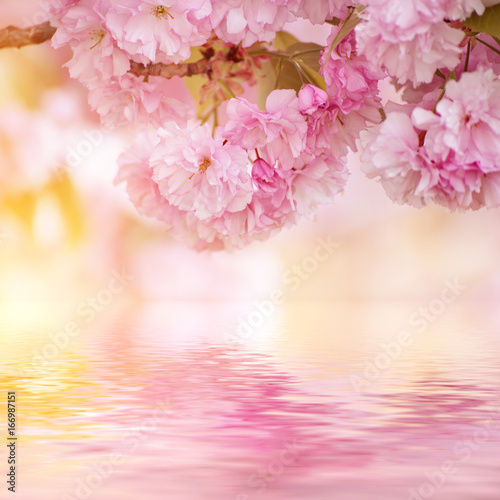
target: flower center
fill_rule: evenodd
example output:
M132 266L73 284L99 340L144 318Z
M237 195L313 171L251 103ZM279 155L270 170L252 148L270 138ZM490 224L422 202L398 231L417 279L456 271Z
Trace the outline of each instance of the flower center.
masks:
M211 166L212 162L210 158L206 157L203 157L202 161L199 164L199 168L198 173L205 173L207 169ZM191 180L195 174L193 173L189 178L189 180Z
M162 5L159 5L152 7L152 12L155 17L160 18L164 18L168 15L171 19L175 19L174 18L167 7Z
M210 167L212 162L211 161L208 157L204 157L202 161L199 165L199 172L204 173L205 173L208 168Z
M91 50L93 49L100 44L106 35L106 31L105 31L101 29L96 29L92 31L90 36L91 40L95 41L96 43L89 49Z

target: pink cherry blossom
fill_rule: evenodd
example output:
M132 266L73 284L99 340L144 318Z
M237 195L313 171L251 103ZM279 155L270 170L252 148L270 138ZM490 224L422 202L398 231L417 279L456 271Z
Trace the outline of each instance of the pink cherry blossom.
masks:
M116 43L106 26L103 18L98 9L99 4L89 0L82 0L76 4L65 10L62 16L54 23L58 29L52 39L52 44L56 49L68 45L73 49L73 58L66 64L72 77L80 80L88 86L125 74L130 68L129 56L117 47Z
M425 205L423 197L416 194L425 167L425 163L418 153L419 141L418 135L409 116L403 113L390 113L382 124L366 131L361 134L361 140L364 150L361 157L362 169L369 178L379 178L389 198L399 204L407 203L417 207Z
M349 148L353 151L357 150L356 141L359 137L359 133L367 127L367 123L377 123L381 120L378 109L374 107L363 108L344 114L335 103L330 99L326 93L317 87L310 85L304 85L298 93L299 108L307 120L306 149L308 154L317 155L324 153L337 158L345 156Z
M115 183L127 182L127 192L131 201L139 212L146 216L160 219L165 211L169 211L170 207L159 191L158 186L152 179L152 170L149 165L149 159L155 147L159 141L158 137L151 131L143 131L138 133L135 140L129 148L121 154L118 160L118 172L115 179Z
M437 115L427 111L416 108L413 113L415 126L426 131L425 146L437 157L442 158L448 155L449 150L453 151L458 161L465 164L478 162L485 171L492 171L500 168L500 161L498 155L500 148L500 77L491 70L481 70L463 73L459 81L450 80L446 85L444 96L436 106Z
M277 164L273 166L261 159L257 159L254 163L252 169L252 178L255 188L251 203L247 207L236 220L243 224L240 229L240 241L245 244L250 243L253 239L264 240L280 231L284 227L288 227L297 222L298 216L292 196L290 181L293 176L293 172L280 169Z
M464 20L470 16L474 12L481 16L484 12L485 8L500 2L497 0L438 0L438 5L444 10L446 18L450 20Z
M194 116L193 110L186 104L169 96L162 88L161 81L153 77L147 82L128 74L104 83L91 89L89 93L89 105L98 112L104 125L109 128L113 128L125 125L136 127L145 126L150 124L157 128L162 126L168 119L180 125L185 125L188 119Z
M369 0L364 4L368 6L360 16L365 20L356 27L356 37L358 49L374 67L383 68L400 83L410 81L417 84L430 82L436 70L440 68L452 69L458 64L461 51L459 45L464 36L462 31L452 28L444 21L446 14L440 3L433 0L410 0L403 2L399 0Z
M272 166L262 159L259 159L254 162L252 169L252 179L256 188L252 202L254 209L254 215L256 212L255 208L260 209L261 214L260 221L262 223L264 219L263 215L267 213L267 221L273 221L273 225L284 216L289 215L294 209L294 204L290 187L290 180L293 175L292 171L279 169L277 165ZM264 227L270 224L265 223Z
M292 21L294 17L285 3L278 0L212 0L212 13L210 17L213 28L217 36L228 42L236 44L241 42L244 47L248 47L258 41L272 41L276 33L281 30L287 21Z
M381 100L378 96L378 81L386 76L381 71L371 69L365 56L357 53L355 33L351 32L340 42L334 50L330 52L329 48L339 31L340 27L333 27L332 32L327 41L327 45L321 56L322 74L325 79L327 91L332 103L338 106L341 111L346 114L359 109L370 106L378 108Z
M328 107L330 103L328 94L325 91L314 85L309 84L302 87L298 93L299 107L299 111L304 115L312 115L320 109Z
M408 115L403 113L390 113L382 124L366 132L362 136L365 150L362 156L362 170L371 178L379 178L388 196L397 203L405 203L418 207L424 206L431 202L445 206L450 209L478 209L485 206L490 208L500 206L500 169L485 171L478 162L467 163L460 160L450 148L445 156L436 157L433 151L420 144L419 133Z
M309 216L314 215L317 205L321 204L330 203L337 194L343 191L348 179L348 172L345 158L338 158L324 154L310 157L301 167L298 161L291 182L293 197L297 212L301 216Z
M119 46L132 56L144 56L148 61L157 62L176 63L189 59L191 52L191 47L201 45L206 42L211 32L211 28L208 17L211 12L211 2L206 0L140 0L105 0L104 5L105 17L108 28L113 34Z
M238 212L225 211L219 216L211 216L205 219L198 218L194 210L185 211L170 203L165 197L155 179L154 170L151 159L154 158L161 141L153 132L145 131L138 134L136 141L118 158L119 170L116 179L116 183L125 182L130 199L140 213L161 221L172 236L183 241L196 250L231 250L249 244L255 239L263 240L280 231L282 227L289 225L297 218L293 203L290 199L290 190L285 178L270 171L270 166L261 165L263 170L253 172L253 178L257 187L251 202ZM268 186L273 185L272 189L260 190L264 181Z
M334 17L342 19L346 18L348 14L348 10L347 7L356 5L359 1L355 0L324 0L320 1L316 0L299 0L299 4L297 8L291 9L297 17L308 19L312 24L321 24Z
M251 199L253 190L249 169L250 165L246 151L238 146L223 143L221 138L213 139L208 124L201 126L192 120L185 129L169 121L159 132L161 142L155 149L151 158L151 163L154 173L153 178L158 184L162 195L173 205L184 211L191 211L201 220L213 217L220 217L225 211L236 212L244 209Z
M162 222L165 228L174 238L181 239L192 247L201 250L211 249L216 250L222 249L223 245L216 237L215 231L205 236L212 237L211 241L202 238L198 220L193 213L183 211L169 203L162 195L157 184L153 179L153 170L150 165L150 157L160 140L152 131L141 131L129 148L122 153L118 159L119 170L115 179L116 183L125 183L128 195L131 201L140 214L156 219ZM208 233L206 228L204 233Z
M64 15L67 10L71 7L78 3L81 0L45 0L45 6L47 11L49 12L51 21L55 20L62 15Z
M305 117L299 112L299 101L294 90L284 89L271 92L266 101L266 110L262 111L255 105L241 98L229 101L226 109L228 120L223 133L225 138L246 149L265 148L269 156L269 162L273 164L279 159L281 164L285 168L290 168L293 160L299 156L305 146L307 127Z

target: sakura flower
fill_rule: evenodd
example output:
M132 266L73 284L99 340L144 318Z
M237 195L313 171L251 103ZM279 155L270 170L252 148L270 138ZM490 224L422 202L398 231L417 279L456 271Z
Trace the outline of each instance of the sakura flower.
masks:
M254 215L261 213L258 219L261 227L267 227L271 224L276 225L277 220L282 226L282 218L290 214L295 207L292 198L292 194L290 186L290 181L293 175L293 171L287 171L277 168L277 165L272 166L262 159L259 159L254 162L252 169L252 179L256 188L252 201ZM259 225L255 221L255 226Z
M218 37L235 44L242 43L243 47L248 47L258 41L272 41L276 33L282 29L286 22L295 19L285 2L277 0L212 0L212 13L210 17L213 28Z
M317 205L331 202L335 195L344 190L348 177L348 172L345 159L336 158L332 156L324 155L318 156L312 156L301 168L298 163L291 182L294 203L298 214L302 216L310 216L314 214Z
M152 170L149 165L149 159L155 147L159 141L158 137L153 133L149 131L142 131L137 135L135 140L130 147L119 156L118 161L118 172L115 179L116 184L123 182L127 182L127 191L130 199L140 213L146 216L160 218L165 210L169 211L169 206L159 191L158 186L152 179Z
M307 123L306 145L305 150L308 154L315 156L325 153L340 157L347 153L347 144L338 140L337 135L342 124L339 120L342 115L337 107L331 104L327 94L321 89L313 85L304 85L298 93L299 109L306 119Z
M335 17L342 19L346 18L348 13L347 7L356 5L359 2L352 0L324 0L320 1L316 0L299 0L299 5L295 8L290 9L296 16L307 19L314 24L320 24Z
M105 18L108 27L117 41L119 46L133 56L145 56L148 61L157 62L176 63L189 59L191 52L191 47L201 45L206 42L211 32L211 28L208 17L211 12L211 4L209 0L105 0Z
M274 193L278 190L279 186L278 182L275 182L280 178L277 170L271 166L265 161L260 159L259 159L254 162L252 169L252 178L256 185L257 185L257 189L267 194Z
M452 28L444 21L446 14L440 3L433 0L410 0L403 2L399 0L368 0L366 9L360 16L365 20L356 27L356 39L359 50L374 67L382 67L401 84L410 81L417 84L430 82L437 68L453 69L458 63L461 52L459 45L464 36L461 30Z
M161 127L168 119L180 125L185 125L188 119L194 115L193 110L184 103L167 95L157 78L151 77L149 83L128 74L104 83L91 89L89 93L89 105L98 112L104 125L111 129L124 125L131 125L136 128L150 124L156 127Z
M257 159L254 163L252 169L252 178L255 188L251 203L242 211L230 217L226 216L213 222L221 235L226 233L231 236L231 240L234 245L242 246L256 239L262 241L277 233L284 227L288 227L297 222L298 216L292 196L290 180L293 175L292 171L283 171L275 165L270 165L262 159Z
M441 158L446 157L449 150L453 151L459 161L465 164L478 162L485 171L500 169L500 162L498 155L500 148L500 77L491 70L481 70L463 73L459 81L450 81L446 84L444 97L436 106L437 115L417 108L413 113L415 126L426 131L425 144L433 154Z
M124 182L130 199L139 213L145 216L157 219L163 223L165 228L174 237L182 240L192 247L201 250L210 249L219 250L223 248L223 244L216 238L216 231L198 227L199 221L193 213L183 211L169 203L161 194L158 185L153 179L153 171L149 162L154 149L158 144L160 140L152 131L142 131L137 136L135 141L118 157L118 165L119 169L115 180L116 184ZM203 231L209 242L200 235Z
M78 79L88 86L125 74L130 68L129 56L118 48L97 8L99 4L89 0L83 0L71 6L64 13L55 23L57 30L52 39L52 44L56 49L69 44L73 51L73 57L66 65L69 69L71 77Z
M192 120L185 129L169 122L158 132L162 142L155 148L150 161L154 172L153 178L158 184L161 193L171 204L185 211L191 211L201 220L220 216L225 212L236 212L244 209L251 199L253 191L249 170L249 160L246 151L237 146L223 143L221 138L213 139L209 125L200 126Z
M223 133L225 138L246 149L266 148L269 154L270 164L280 159L281 163L289 168L294 159L299 156L305 145L307 126L304 116L299 112L299 102L295 91L286 89L271 92L266 101L266 110L262 111L255 105L241 98L230 100L226 109L228 120Z
M418 155L419 140L417 132L414 127L409 116L403 113L390 113L381 125L368 130L361 134L361 140L364 150L361 157L362 169L369 178L379 178L389 198L399 204L407 203L417 207L425 206L425 201L422 196L416 194L425 166L425 161Z
M329 104L329 96L325 91L314 85L309 84L302 87L298 93L299 107L299 111L304 115L312 115L321 108L326 108Z
M378 81L384 77L383 71L371 69L365 56L357 53L355 35L353 31L342 40L333 51L329 52L329 48L339 31L340 27L333 27L332 32L327 41L327 45L321 56L322 71L326 84L326 89L331 100L345 114L364 107L370 106L378 108L381 100L378 96Z
M483 15L486 7L490 7L500 2L499 0L439 0L438 4L445 12L446 18L450 20L463 20L469 17L475 11L479 16Z
M299 108L307 120L306 149L309 154L316 156L323 153L338 158L345 156L349 149L357 151L356 141L360 132L366 128L368 122L377 123L380 119L379 111L374 107L361 108L348 114L342 113L339 108L328 96L324 91L312 85L304 85L298 93Z
M50 13L50 19L54 20L62 15L71 7L78 3L81 0L45 0L45 10Z
M484 206L489 207L500 207L500 167L493 170L486 170L477 162L465 162L456 156L454 151L450 149L444 154L438 156L426 146L427 138L421 146L418 133L409 116L403 113L391 113L381 125L365 133L362 138L365 148L362 158L362 168L369 177L379 178L388 196L394 201L420 207L432 202L445 206L450 209L478 209Z

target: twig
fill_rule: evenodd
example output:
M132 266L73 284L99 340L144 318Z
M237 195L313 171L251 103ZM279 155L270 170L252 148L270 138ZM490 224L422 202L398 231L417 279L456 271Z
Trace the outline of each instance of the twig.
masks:
M175 76L182 77L205 74L211 72L211 60L204 58L197 61L189 63L169 64L158 63L145 65L144 64L131 61L131 67L129 72L139 77L158 76L169 79Z
M481 39L477 37L476 36L476 40L484 45L489 48L496 53L500 55L500 51L488 43Z
M26 28L19 28L14 26L10 26L0 30L0 48L10 48L8 47L20 48L27 45L40 44L51 39L56 31L56 28L52 27L48 21L46 22Z
M139 77L159 76L169 79L175 76L183 77L210 73L211 69L211 60L209 56L194 62L189 63L171 64L165 64L159 63L146 65L132 61L130 72ZM25 28L19 28L14 26L10 26L0 30L0 49L11 47L20 48L28 45L39 44L44 42L50 40L57 30L47 22Z

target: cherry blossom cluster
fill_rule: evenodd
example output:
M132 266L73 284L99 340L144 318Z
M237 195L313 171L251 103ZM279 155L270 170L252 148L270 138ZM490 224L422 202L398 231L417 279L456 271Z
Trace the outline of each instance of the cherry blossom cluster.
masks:
M473 12L482 15L487 7L500 2L484 0L410 0L406 2L388 2L393 8L379 9L379 0L369 0L362 16L367 21L355 28L360 48L375 67L383 67L399 86L402 98L402 103L388 103L385 108L386 118L382 123L362 133L363 155L363 169L369 177L380 179L387 194L394 202L421 207L435 202L452 210L500 207L500 52L500 42L498 38L467 29L462 22Z
M106 127L127 127L135 131L136 139L120 157L117 182L125 182L130 199L143 215L160 220L173 235L199 250L239 248L255 240L263 240L315 213L317 205L331 201L345 187L348 178L347 155L362 145L362 168L368 176L380 179L391 200L420 207L432 202L454 209L494 207L500 204L500 39L468 29L465 21L472 15L481 16L500 0L174 0L49 0L52 24L57 30L51 41L55 47L70 46L73 54L67 65L71 76L82 82L89 90L89 102ZM277 41L285 24L302 17L314 24L329 24L330 34L324 47L299 42L283 47ZM402 102L382 104L378 83L385 78L394 84ZM272 78L273 86L259 105L248 99L248 87ZM186 82L197 100L196 104L179 99L179 88ZM197 87L187 83L193 74L204 81Z

